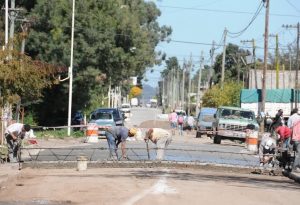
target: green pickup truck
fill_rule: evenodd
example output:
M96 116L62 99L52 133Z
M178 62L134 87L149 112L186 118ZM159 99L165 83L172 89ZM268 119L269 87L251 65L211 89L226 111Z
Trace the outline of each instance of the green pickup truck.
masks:
M236 107L230 107L222 106L217 109L215 116L216 120L213 124L213 140L215 144L220 144L222 139L237 140L244 141L246 137L246 129L252 126L255 130L259 130L259 126L254 113L253 111Z

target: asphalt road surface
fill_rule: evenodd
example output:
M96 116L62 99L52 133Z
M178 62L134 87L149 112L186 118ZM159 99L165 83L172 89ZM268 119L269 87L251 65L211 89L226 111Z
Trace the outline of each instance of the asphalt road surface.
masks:
M68 205L72 204L93 205L151 205L156 204L163 205L167 204L178 205L188 204L191 205L197 204L214 205L218 204L231 205L239 205L268 204L272 205L291 204L299 204L300 186L287 178L261 175L252 175L248 173L226 172L212 170L192 169L143 168L113 168L89 169L85 171L79 172L74 169L32 169L28 168L21 171L18 176L5 183L0 184L0 205Z
M244 144L232 142L224 140L221 145L213 144L212 140L204 136L201 138L195 138L195 132L190 133L186 132L180 137L177 131L171 144L166 152L165 160L169 161L184 162L194 162L220 164L242 166L248 166L253 167L258 166L258 157L252 153L247 151ZM85 155L90 161L105 161L108 157L108 147L106 139L102 138L98 143L91 144L83 143L81 145L73 146L65 146L64 148L50 147L42 147L45 149L31 149L24 150L25 161L31 160L36 161L76 161L77 156ZM169 124L166 120L162 120L157 117L161 112L159 109L149 108L133 108L132 111L131 117L127 119L126 124L127 127L134 127L132 126L142 127L141 129L144 133L146 129L145 127L156 127L169 128ZM142 140L137 141L127 141L127 155L131 161L149 160L145 142ZM155 160L156 154L155 145L149 142L150 152L150 160Z
M99 143L94 144L82 143L69 144L65 142L55 146L48 142L42 146L37 146L38 150L30 149L24 151L31 152L31 161L26 161L22 170L12 173L10 169L0 169L0 205L67 205L71 204L98 205L142 205L165 204L179 205L186 204L203 204L208 205L212 204L237 205L268 204L272 205L287 204L299 204L300 187L294 181L280 175L274 176L253 174L254 167L258 165L258 158L246 150L243 144L225 141L220 145L213 144L211 139L205 137L201 138L195 138L195 133L186 133L182 136L176 135L166 153L166 162L158 163L153 163L148 166L142 165L155 159L155 146L150 143L150 160L148 160L146 146L143 141L127 141L128 155L131 161L137 163L132 167L125 167L117 166L125 163L110 163L111 166L101 166L108 163L88 163L86 171L77 171L77 163L71 163L67 166L60 166L68 163L55 163L51 166L47 163L42 163L38 166L24 166L38 164L31 162L39 161L43 162L52 161L56 162L75 161L77 156L84 155L88 156L90 160L103 162L108 155L106 139L101 139ZM130 127L135 125L144 127L159 126L163 127L168 126L167 122L156 119L160 111L156 109L135 108L132 112L132 117L125 123ZM175 166L179 162L189 162L193 163L200 162L210 164L197 166ZM163 168L162 164L168 165L169 161L175 162ZM102 168L96 168L96 164Z

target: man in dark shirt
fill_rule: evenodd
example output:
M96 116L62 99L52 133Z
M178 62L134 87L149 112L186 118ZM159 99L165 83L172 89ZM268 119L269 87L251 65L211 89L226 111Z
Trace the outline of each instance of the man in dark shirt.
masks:
M113 126L115 127L108 128L106 131L106 137L108 142L109 150L109 159L118 160L118 156L117 149L119 144L121 143L121 147L122 157L123 159L127 159L126 150L126 139L129 137L133 137L136 135L137 131L137 129L133 128L129 129L125 127L121 126Z

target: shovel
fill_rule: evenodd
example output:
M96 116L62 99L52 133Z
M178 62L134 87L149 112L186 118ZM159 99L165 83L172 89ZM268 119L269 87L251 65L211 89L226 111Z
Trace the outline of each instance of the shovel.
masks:
M150 156L149 147L148 141L146 141L146 147L148 156L148 160L150 160Z

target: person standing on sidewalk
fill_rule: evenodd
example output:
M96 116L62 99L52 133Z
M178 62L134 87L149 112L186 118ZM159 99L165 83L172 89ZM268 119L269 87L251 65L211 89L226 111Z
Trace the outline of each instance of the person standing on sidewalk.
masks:
M24 139L26 132L30 131L31 128L30 125L26 124L19 123L15 123L8 126L5 131L5 138L7 143L9 155L9 161L12 162L17 162L17 152L19 147L17 146L18 140L20 140Z
M183 113L180 112L178 116L178 122L177 120L178 124L178 128L180 137L181 136L183 136L183 132L184 120L185 122L184 118Z
M116 160L118 160L118 156L117 149L119 144L121 143L122 160L123 159L128 159L126 153L126 139L129 137L133 137L136 135L137 131L137 129L133 128L129 129L125 127L121 126L114 126L114 127L107 128L105 133L109 148L109 159Z
M166 148L168 147L172 140L172 136L171 133L166 130L159 128L150 128L146 133L146 135L144 139L147 144L150 139L157 147L157 153L156 160L160 161L164 159L164 153Z
M178 116L176 112L175 111L174 109L173 112L169 114L169 119L171 127L172 133L172 135L175 135L175 130L177 126L177 122Z

